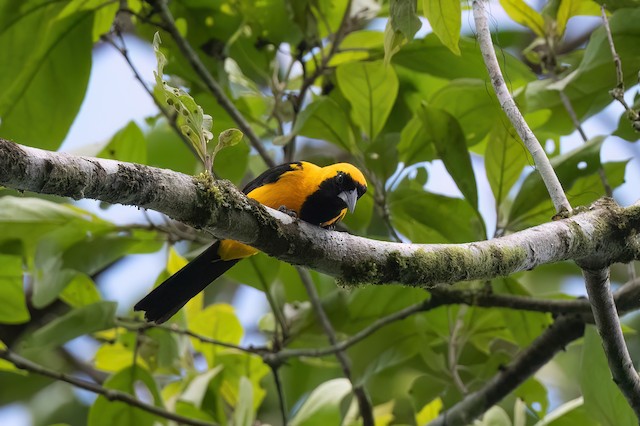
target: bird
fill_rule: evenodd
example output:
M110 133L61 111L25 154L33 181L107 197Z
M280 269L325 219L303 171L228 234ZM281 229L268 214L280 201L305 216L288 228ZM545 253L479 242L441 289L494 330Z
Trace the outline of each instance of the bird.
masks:
M306 161L299 161L281 164L267 170L246 185L243 189L244 194L266 206L285 211L303 221L325 228L333 228L346 214L348 210L353 212L357 201L367 190L366 178L358 168L349 163L338 163L322 167ZM214 243L188 264L154 289L134 306L134 311L145 311L145 320L158 324L164 323L179 311L188 301L241 260L257 253L257 249L233 240L221 240Z

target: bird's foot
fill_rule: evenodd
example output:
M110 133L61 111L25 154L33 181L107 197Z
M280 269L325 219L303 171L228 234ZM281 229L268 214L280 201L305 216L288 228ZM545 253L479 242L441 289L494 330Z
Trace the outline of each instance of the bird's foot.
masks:
M287 207L283 205L278 208L278 211L282 212L295 219L297 219L297 213L293 210L287 208Z

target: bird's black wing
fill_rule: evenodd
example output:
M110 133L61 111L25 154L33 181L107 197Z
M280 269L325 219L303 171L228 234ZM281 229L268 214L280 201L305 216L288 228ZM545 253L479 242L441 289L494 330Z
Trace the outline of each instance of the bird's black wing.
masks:
M285 172L292 171L297 169L301 169L303 166L301 162L292 162L279 165L269 169L264 172L247 184L242 190L245 195L252 191L262 186L272 183L276 182Z

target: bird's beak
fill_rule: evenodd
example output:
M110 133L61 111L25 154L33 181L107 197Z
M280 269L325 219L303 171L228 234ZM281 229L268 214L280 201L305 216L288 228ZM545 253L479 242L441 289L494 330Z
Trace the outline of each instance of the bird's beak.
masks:
M356 189L354 189L350 191L344 191L338 194L338 197L344 201L348 208L350 212L354 213L353 212L355 209L356 203L358 199L358 194Z

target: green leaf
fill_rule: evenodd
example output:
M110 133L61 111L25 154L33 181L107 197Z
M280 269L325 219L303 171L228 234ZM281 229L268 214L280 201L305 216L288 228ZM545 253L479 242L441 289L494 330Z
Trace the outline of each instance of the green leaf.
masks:
M384 59L385 64L388 64L391 58L408 40L412 40L418 30L421 28L422 24L416 12L416 0L391 0L389 8L389 19L385 28L384 39L384 48L385 52Z
M157 422L163 422L161 418L126 403L115 401L109 401L105 396L99 396L90 409L87 424L89 426L110 426L114 425L125 426L152 426ZM162 408L162 400L153 377L141 366L134 366L122 370L111 377L104 383L104 387L127 393L136 398L139 390L144 387L148 396L153 399L152 404Z
M336 71L337 81L341 91L352 107L352 119L357 123L372 142L384 126L394 104L398 91L399 83L395 72L392 67L384 65L383 61L376 61L364 63L358 62L340 65Z
M24 197L3 196L0 200L0 241L4 241L17 239L24 242L27 252L31 253L43 235L70 224L85 231L97 232L101 230L109 229L112 225L81 209L67 205L55 203L41 199Z
M90 305L101 300L101 296L95 284L91 278L85 274L79 273L70 282L59 295L61 300L72 307L78 307Z
M561 38L564 34L568 20L574 16L583 15L600 16L600 8L598 4L590 0L561 0L556 17L556 34L558 38Z
M212 157L214 157L221 150L225 148L232 147L238 144L243 138L243 133L239 130L234 128L230 128L225 130L219 134L218 138L218 142L213 152Z
M0 254L0 299L3 303L0 303L0 323L9 324L17 324L26 322L30 319L30 315L26 305L25 296L23 289L23 278L22 261L20 257Z
M197 334L213 339L219 340L228 343L238 345L242 339L243 333L243 329L236 315L232 306L227 304L214 304L197 313L189 322L189 330ZM217 364L216 356L219 351L224 349L210 344L201 342L195 338L191 339L195 349L203 354L211 369Z
M598 136L571 152L552 158L550 161L565 191L569 191L579 178L595 174L600 166L600 149L605 137ZM548 193L539 173L532 171L527 177L515 199L509 214L509 224L530 214L542 203L550 204Z
M500 206L507 197L510 189L516 182L522 173L524 168L528 163L528 154L520 139L511 128L499 125L494 127L490 134L485 153L485 168L488 180L496 201L496 206Z
M355 143L353 133L349 124L348 115L343 111L338 103L330 97L324 96L317 98L303 109L298 116L292 131L293 134L298 134L312 138L324 140L331 142L341 147L349 152L353 152L355 148Z
M64 315L48 323L44 326L32 333L21 345L21 352L25 354L36 354L44 350L57 347L79 336L114 327L115 312L117 304L114 302L103 301L93 304L73 309Z
M461 22L462 18L461 1L433 0L423 0L423 11L425 16L428 20L434 32L440 40L450 51L456 55L460 55L461 53L458 43L460 38Z
M348 396L352 389L351 383L347 379L342 378L330 380L315 388L291 420L291 426L315 426L336 425L341 424L341 414L340 405L343 399Z
M449 80L465 78L476 79L487 82L489 77L479 48L475 39L462 37L458 43L461 54L457 55L453 53L433 34L429 34L423 39L415 39L402 48L393 58L392 63L422 73ZM496 46L496 50L503 52L500 59L502 67L508 71L510 85L514 90L528 83L537 78L529 68L523 62Z
M161 249L165 240L156 233L157 232L139 229L121 230L100 235L91 236L74 244L64 251L62 258L65 267L92 275L102 270L124 256L132 254L152 253ZM87 253L92 253L91 257L87 258Z
M251 381L246 377L240 377L238 402L233 413L233 426L250 426L254 424L255 414L253 408L253 390Z
M398 158L407 166L426 161L431 161L436 157L435 147L432 141L429 129L425 126L421 117L421 111L417 111L407 123L401 133L400 141L397 146Z
M0 132L4 138L17 140L21 143L46 149L56 149L63 140L78 112L86 92L91 66L93 18L94 10L83 10L61 16L61 11L67 2L48 2L35 6L30 2L15 2L11 0L1 0L0 5L0 70L0 85L3 89L0 95Z
M99 157L142 164L146 164L147 160L146 144L146 140L143 133L135 122L131 121L128 124L114 135L109 143L98 155Z
M503 7L508 15L516 22L532 30L537 35L540 37L545 37L545 25L543 17L533 9L523 0L500 0L500 3Z
M528 347L551 323L549 316L545 313L535 312L513 309L500 309L501 313L508 328L513 336L516 343L523 348ZM497 292L504 294L519 296L531 296L530 292L516 280L512 278L501 278L493 281L492 287Z
M156 84L155 89L156 95L169 107L176 112L176 124L191 143L193 148L198 154L201 160L205 164L208 157L207 150L207 145L213 137L211 131L213 124L213 119L210 115L204 114L203 109L196 102L192 96L180 88L173 87L163 80L164 71L164 67L167 63L167 59L160 49L161 40L158 32L154 34L153 46L157 62L157 69L154 73Z
M476 209L478 204L477 186L471 163L471 159L467 149L465 137L457 120L451 115L445 111L423 104L419 111L419 115L428 134L429 141L434 145L438 156L443 162L449 173L468 202Z
M267 392L262 388L261 383L266 375L270 372L270 368L265 364L260 356L232 350L225 350L218 354L217 360L223 367L223 378L219 392L227 403L234 407L241 405L241 386L243 379L248 379L251 385L253 398L252 405L252 410L255 412L261 404Z
M493 91L487 90L486 82L478 79L455 79L434 93L429 100L429 106L444 110L456 118L464 132L467 145L471 146L483 140L490 131L497 128L497 123L508 123L501 112L500 108Z
M416 0L391 0L389 8L389 21L394 31L400 31L406 39L411 40L422 26L421 22L416 12Z
M195 408L202 408L207 391L209 390L211 381L219 375L223 369L223 365L219 365L214 368L210 369L205 372L194 377L189 383L187 387L179 398L183 401L192 403Z
M613 380L611 374L602 345L601 340L594 326L589 325L585 328L585 333L579 379L586 410L590 415L604 425L629 426L637 424L637 419L620 390Z
M141 356L134 357L134 353L131 349L120 342L113 343L106 343L100 346L93 357L93 361L96 368L103 371L114 373L131 366L135 358L137 364L146 368L146 364Z
M426 192L421 186L414 182L404 183L389 195L389 207L393 226L402 234L414 242L445 243L459 243L473 241L483 238L482 226L473 208L464 200Z

